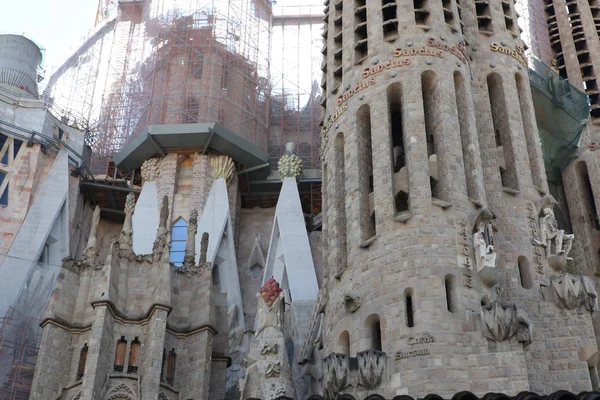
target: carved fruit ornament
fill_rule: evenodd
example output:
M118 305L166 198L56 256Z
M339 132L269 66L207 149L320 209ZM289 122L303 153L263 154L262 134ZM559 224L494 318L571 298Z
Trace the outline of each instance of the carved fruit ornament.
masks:
M301 159L296 155L292 154L293 155L285 155L279 160L278 165L278 170L281 178L290 177L297 177L301 175L303 171L303 163Z
M260 288L261 295L267 305L267 306L271 307L280 294L284 290L280 286L278 282L272 277Z

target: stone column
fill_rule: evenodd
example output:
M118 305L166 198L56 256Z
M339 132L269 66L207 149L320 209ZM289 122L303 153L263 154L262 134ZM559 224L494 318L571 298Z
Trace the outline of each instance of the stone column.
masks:
M157 400L160 387L160 382L162 362L168 312L165 308L157 307L154 311L150 319L146 341L144 355L141 367L141 374L142 378L141 385L141 400Z

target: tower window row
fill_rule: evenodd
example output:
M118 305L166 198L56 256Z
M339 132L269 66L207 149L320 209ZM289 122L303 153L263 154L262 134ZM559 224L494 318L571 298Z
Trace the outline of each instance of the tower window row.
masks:
M459 71L454 73L454 83L453 104L441 100L448 98L439 76L434 71L424 71L421 76L422 107L428 171L427 175L432 203L443 208L451 207L456 186L454 180L462 178L450 164L455 161L454 154L462 153L463 175L467 196L477 202L485 199L482 164L478 141L475 112L467 84ZM487 81L491 119L489 141L495 143L495 151L491 157L497 161L497 175L498 189L514 195L520 190L522 177L517 172L516 166L527 162L531 175L531 183L541 189L545 187L543 161L539 145L536 141L534 109L528 101L528 86L524 78L518 73L508 80L493 72L488 76ZM381 176L381 181L392 185L394 220L405 221L412 216L414 196L418 195L421 202L423 191L413 195L411 185L415 185L415 179L422 179L419 171L411 173L411 161L425 156L414 154L407 144L414 133L407 132L407 116L407 106L402 83L396 82L387 87L386 91L389 143L389 169L392 175L389 180ZM363 103L355 114L358 179L358 208L360 244L367 246L377 233L377 212L382 209L375 206L375 190L378 184L374 171L385 171L385 159L374 155L371 106ZM346 211L347 189L346 168L351 166L346 163L348 148L344 134L339 132L334 139L333 162L327 172L326 186L333 187L330 208L335 231L339 233L338 242L334 247L340 255L335 262L339 265L345 265L347 256ZM460 148L452 150L454 138L448 136L447 121L448 110L454 110L458 127ZM507 89L518 94L520 119L510 118L511 110L507 101ZM515 149L517 139L510 133L517 127L521 127L527 151L518 155Z

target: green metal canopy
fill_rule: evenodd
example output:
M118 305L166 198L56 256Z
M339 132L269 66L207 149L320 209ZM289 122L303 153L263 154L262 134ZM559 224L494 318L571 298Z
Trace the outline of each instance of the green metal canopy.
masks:
M163 155L170 151L175 151L190 148L200 149L204 152L211 149L228 156L247 169L262 166L268 163L269 154L247 140L233 133L224 127L216 123L197 123L192 124L152 125L126 145L114 158L114 162L119 169L126 172L136 169L145 161L158 153Z

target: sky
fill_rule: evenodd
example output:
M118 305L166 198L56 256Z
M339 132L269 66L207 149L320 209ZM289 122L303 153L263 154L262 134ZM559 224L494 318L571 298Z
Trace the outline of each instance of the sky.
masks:
M46 77L62 63L78 46L89 31L93 28L98 4L98 0L0 0L2 4L2 11L0 15L0 33L24 34L46 50L45 61Z

